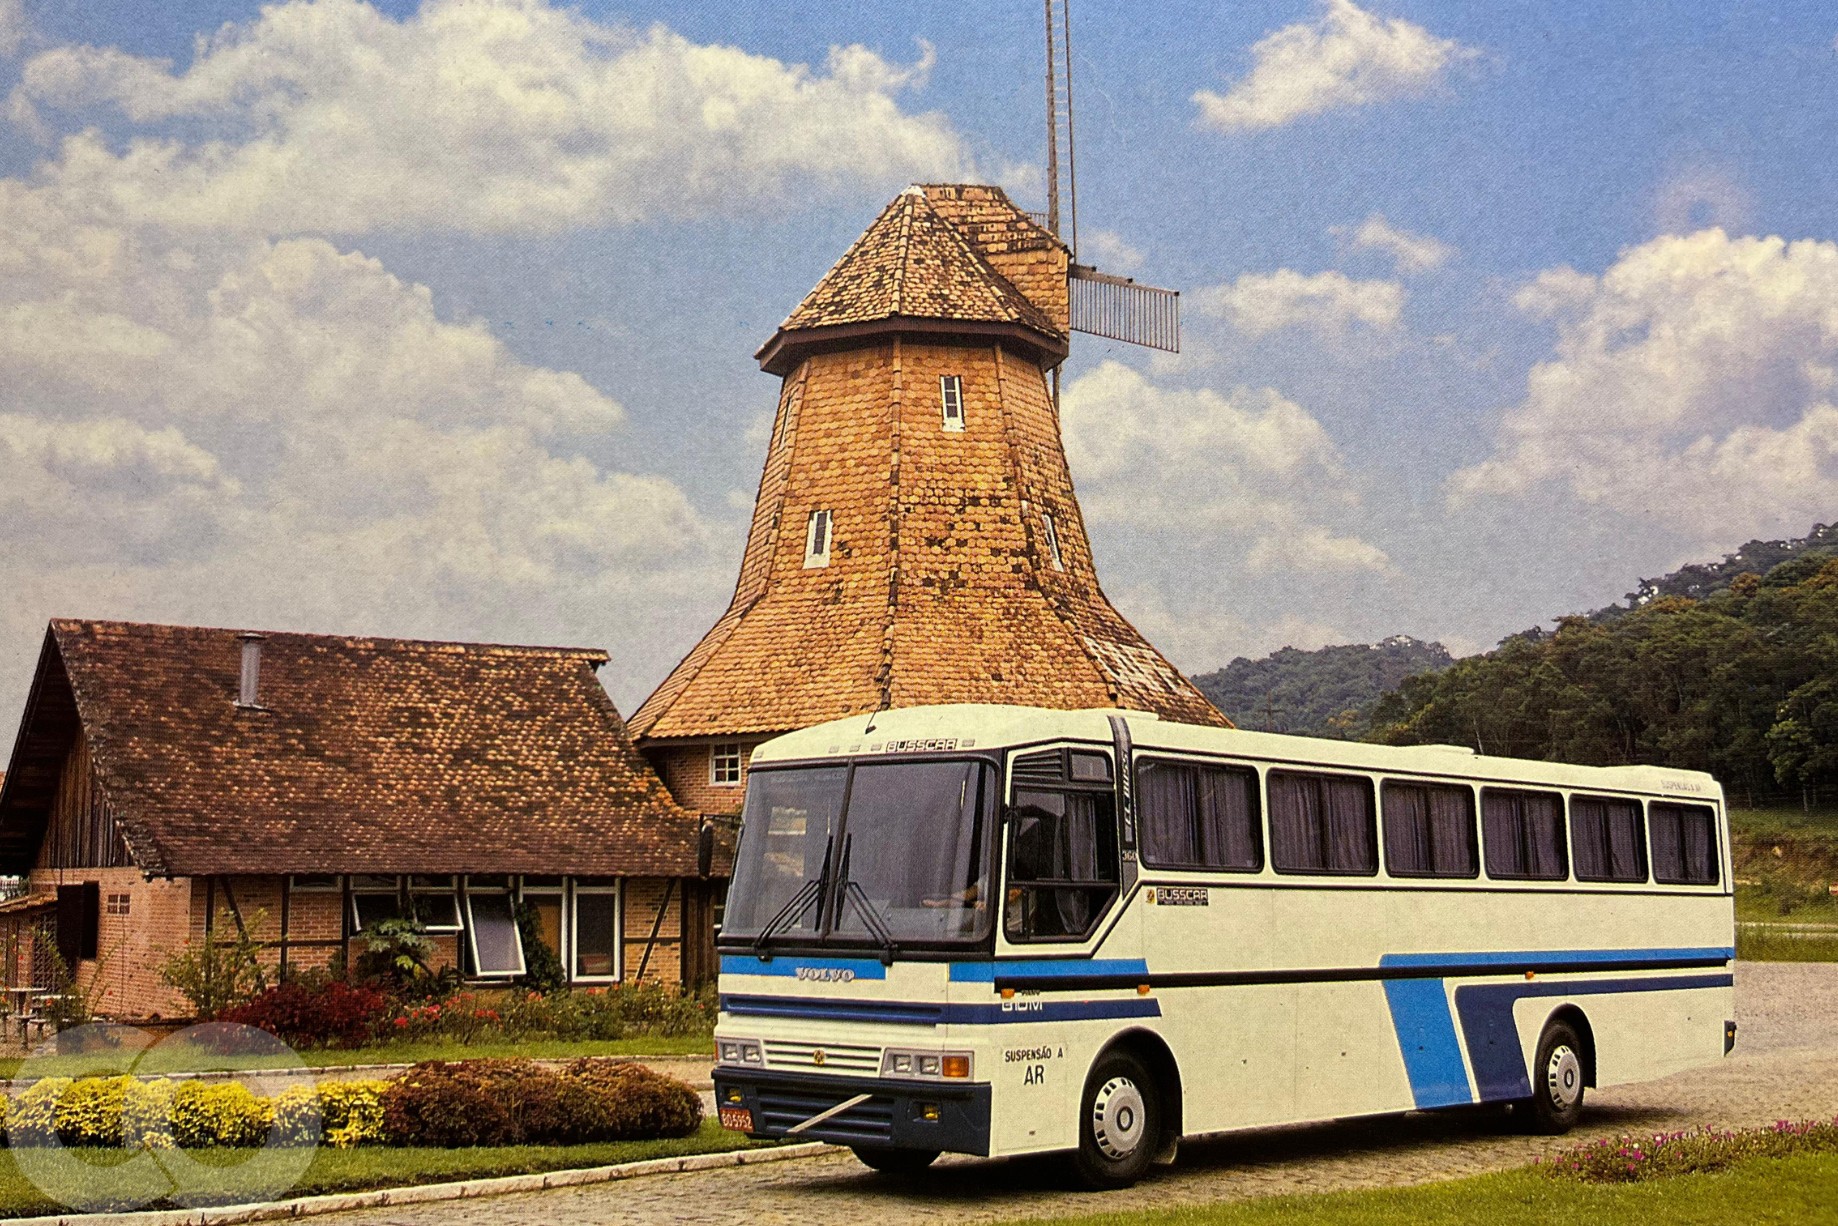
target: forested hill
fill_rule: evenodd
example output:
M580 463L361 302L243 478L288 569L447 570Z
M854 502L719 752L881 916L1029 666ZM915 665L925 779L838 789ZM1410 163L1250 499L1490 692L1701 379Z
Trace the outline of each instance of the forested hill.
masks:
M1626 604L1612 605L1589 614L1592 620L1603 620L1622 615L1661 596L1678 596L1693 599L1703 599L1728 587L1737 576L1744 574L1764 575L1782 563L1804 556L1838 557L1838 525L1816 524L1804 538L1765 541L1753 539L1718 562L1689 564L1659 579L1642 579L1635 590L1627 594Z
M1400 634L1373 645L1359 644L1331 646L1308 652L1288 646L1262 659L1235 658L1224 669L1191 678L1207 697L1240 727L1348 739L1362 737L1367 731L1366 711L1380 696L1397 687L1408 676L1446 668L1454 661L1440 643L1426 643Z
M1822 548L1804 548L1765 572L1721 576L1720 566L1701 568L1702 580L1717 586L1701 599L1657 593L1612 617L1565 617L1554 632L1533 631L1510 638L1486 655L1469 657L1438 673L1412 677L1375 705L1370 738L1396 744L1445 743L1470 745L1487 754L1602 764L1655 763L1712 771L1739 801L1785 794L1810 798L1838 789L1838 559Z

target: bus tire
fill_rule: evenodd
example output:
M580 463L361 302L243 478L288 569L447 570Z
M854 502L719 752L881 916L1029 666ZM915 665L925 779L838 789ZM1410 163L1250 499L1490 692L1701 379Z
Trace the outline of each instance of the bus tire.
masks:
M1094 1190L1128 1187L1147 1171L1163 1143L1163 1109L1156 1079L1144 1063L1129 1051L1114 1051L1101 1057L1088 1077L1081 1101L1079 1144L1072 1163L1080 1184Z
M929 1167L939 1155L941 1151L913 1149L879 1148L860 1146L850 1147L858 1161L877 1172L889 1174L912 1174Z
M1547 1025L1540 1040L1532 1070L1532 1095L1527 1104L1526 1122L1531 1131L1545 1135L1560 1135L1571 1130L1580 1117L1585 1093L1586 1050L1574 1028L1566 1021L1553 1021Z

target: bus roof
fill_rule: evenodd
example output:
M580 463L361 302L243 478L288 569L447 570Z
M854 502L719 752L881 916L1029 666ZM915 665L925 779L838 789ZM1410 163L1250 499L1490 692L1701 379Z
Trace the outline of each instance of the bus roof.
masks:
M995 704L947 704L862 713L780 736L755 748L753 764L892 753L999 749L1050 741L1111 742L1110 716L1124 717L1136 748L1217 754L1266 762L1283 762L1396 774L1433 775L1568 788L1596 788L1718 800L1722 789L1707 773L1646 765L1603 767L1484 755L1464 746L1438 745L1402 747L1176 723L1145 712L1110 709L1063 710Z

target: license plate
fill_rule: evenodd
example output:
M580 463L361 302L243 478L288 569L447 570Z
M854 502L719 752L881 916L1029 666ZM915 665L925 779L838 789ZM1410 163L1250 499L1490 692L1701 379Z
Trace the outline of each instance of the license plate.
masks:
M739 1132L753 1132L753 1123L750 1109L743 1107L721 1107L719 1111L719 1120L723 1128Z

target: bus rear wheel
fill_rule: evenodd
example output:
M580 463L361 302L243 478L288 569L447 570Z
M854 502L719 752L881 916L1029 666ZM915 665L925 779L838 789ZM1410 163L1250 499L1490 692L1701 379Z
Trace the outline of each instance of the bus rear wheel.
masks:
M1130 1052L1115 1052L1100 1059L1087 1080L1081 1103L1080 1144L1074 1156L1074 1170L1081 1184L1091 1189L1112 1189L1130 1186L1144 1174L1153 1159L1163 1131L1163 1113L1157 1085L1150 1070Z
M1528 1126L1534 1132L1547 1135L1558 1135L1569 1132L1580 1118L1585 1091L1584 1046L1574 1028L1565 1021L1549 1023L1541 1037L1532 1071L1532 1096L1528 1103Z
M856 1146L851 1149L858 1161L878 1172L890 1174L906 1174L915 1173L928 1167L939 1157L940 1151L912 1149L879 1148Z

